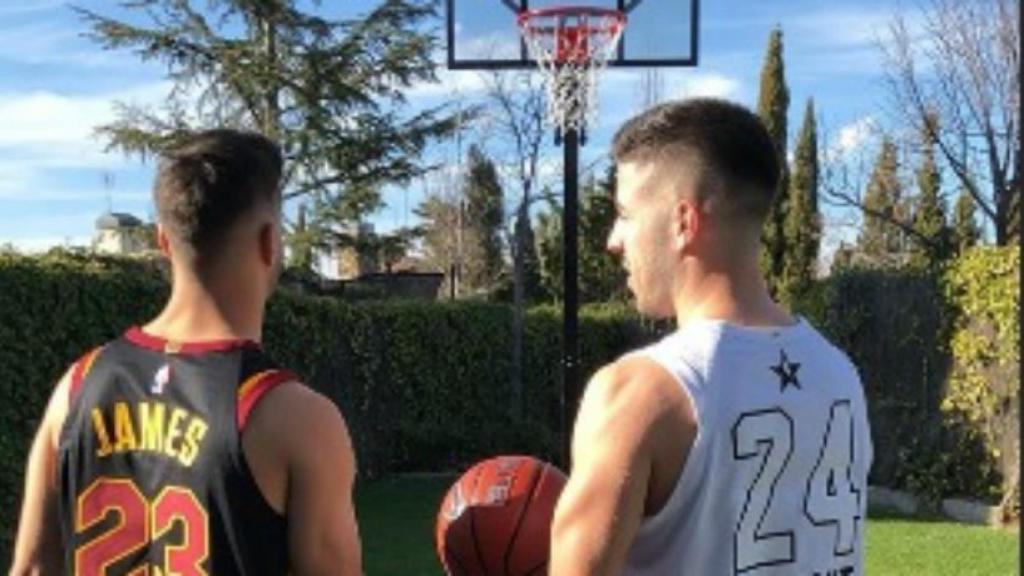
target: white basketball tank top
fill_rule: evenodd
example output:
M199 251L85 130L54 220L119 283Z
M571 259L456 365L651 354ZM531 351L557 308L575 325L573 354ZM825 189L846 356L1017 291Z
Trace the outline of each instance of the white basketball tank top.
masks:
M673 375L691 398L698 422L697 435L677 484L662 511L644 520L630 550L625 574L652 576L798 575L805 576L849 576L862 574L867 495L867 475L873 456L862 385L852 363L802 318L796 325L778 328L748 328L717 321L696 321L653 345L633 353L650 357Z

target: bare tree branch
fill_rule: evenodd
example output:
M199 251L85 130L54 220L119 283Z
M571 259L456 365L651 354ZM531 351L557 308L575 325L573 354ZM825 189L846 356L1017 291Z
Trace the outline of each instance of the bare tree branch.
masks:
M892 22L887 36L880 44L885 60L888 88L895 106L896 122L911 126L913 134L929 131L943 160L975 202L994 229L996 244L1005 244L1014 196L1019 194L1020 145L1019 96L1020 29L1013 0L980 0L972 3L955 0L931 0L924 8L922 30L912 33L905 18L899 15ZM938 126L930 126L924 120L932 113L939 115Z

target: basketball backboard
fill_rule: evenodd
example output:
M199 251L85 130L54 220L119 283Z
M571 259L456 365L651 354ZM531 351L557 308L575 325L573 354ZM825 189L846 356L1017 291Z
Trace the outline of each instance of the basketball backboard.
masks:
M687 67L696 65L698 53L698 22L699 0L447 0L447 40L448 68L453 69L528 69L536 67L536 62L530 57L520 36L516 16L522 11L559 6L590 6L620 10L626 14L626 25L615 56L608 62L611 67Z

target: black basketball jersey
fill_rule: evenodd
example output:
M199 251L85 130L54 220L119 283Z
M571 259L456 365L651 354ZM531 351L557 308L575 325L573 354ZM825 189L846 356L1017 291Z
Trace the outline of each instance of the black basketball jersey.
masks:
M248 414L266 391L295 377L275 365L253 341L170 343L133 328L120 338L84 356L72 369L69 411L60 438L61 526L65 544L67 573L81 576L226 575L284 574L287 570L286 524L284 518L267 504L248 467L240 440Z

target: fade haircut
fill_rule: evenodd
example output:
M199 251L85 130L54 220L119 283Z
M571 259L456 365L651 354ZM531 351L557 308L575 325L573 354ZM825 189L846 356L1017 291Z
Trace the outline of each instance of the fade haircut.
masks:
M778 188L781 175L779 156L772 139L760 119L744 107L720 99L700 98L658 105L629 120L615 135L612 152L615 162L657 162L666 167L676 167L688 160L694 162L698 173L696 201L711 213L761 222L766 218Z
M189 134L176 146L162 154L153 195L159 220L168 230L170 235L195 256L198 263L213 260L219 243L238 221L252 210L263 207L277 208L281 200L280 187L283 161L280 149L274 142L256 133L227 129L216 129Z

